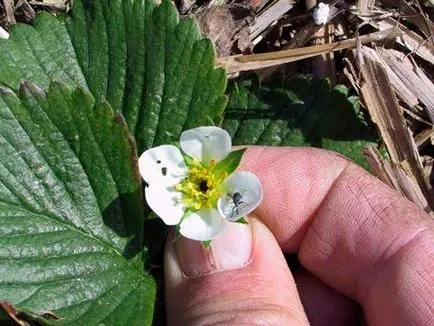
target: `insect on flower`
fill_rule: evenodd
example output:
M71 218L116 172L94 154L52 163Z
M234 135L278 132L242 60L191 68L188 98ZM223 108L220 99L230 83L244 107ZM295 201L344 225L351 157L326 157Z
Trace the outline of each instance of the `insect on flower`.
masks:
M233 206L232 209L231 213L230 218L233 218L234 212L236 212L236 214L239 214L239 206L242 205L246 205L246 204L243 200L242 202L243 195L238 192L236 192L232 194L228 194L228 196L232 201Z
M184 236L193 240L208 241L219 235L227 226L231 222L235 222L253 211L259 204L263 197L261 184L258 179L253 173L245 171L235 171L245 150L231 151L231 140L229 135L225 130L215 127L200 127L182 132L179 143L180 148L172 145L164 145L149 149L142 154L139 160L139 169L142 177L148 185L145 189L145 197L150 208L168 225L177 225L180 233Z

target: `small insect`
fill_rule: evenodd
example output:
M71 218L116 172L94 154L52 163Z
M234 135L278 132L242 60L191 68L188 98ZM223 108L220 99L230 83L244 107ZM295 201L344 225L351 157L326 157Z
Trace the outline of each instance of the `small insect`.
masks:
M167 172L167 167L162 167L161 170L162 175L165 176L166 176Z
M231 195L232 194L228 194L228 197L232 200L233 206L230 217L232 218L234 214L235 211L238 216L239 212L239 209L240 205L246 205L246 202L242 201L243 196L242 195L241 193L237 192L236 192Z

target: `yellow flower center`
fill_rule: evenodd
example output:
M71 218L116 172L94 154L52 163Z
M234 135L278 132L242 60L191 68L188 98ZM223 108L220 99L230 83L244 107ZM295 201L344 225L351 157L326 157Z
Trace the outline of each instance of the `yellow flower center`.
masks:
M226 172L215 172L216 161L212 160L209 165L205 165L193 158L193 162L190 164L187 177L174 186L176 190L182 193L182 200L189 210L196 211L202 208L207 208L216 207L216 205L221 193L221 186L227 176Z

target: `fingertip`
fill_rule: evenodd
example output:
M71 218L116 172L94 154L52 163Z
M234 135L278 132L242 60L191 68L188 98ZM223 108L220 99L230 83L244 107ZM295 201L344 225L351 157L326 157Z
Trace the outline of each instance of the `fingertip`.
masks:
M208 271L203 273L187 275L182 269L183 263L179 262L179 255L176 248L171 241L167 243L165 263L166 282L165 287L169 324L172 319L174 324L190 324L193 319L195 324L229 323L233 324L242 323L252 324L258 320L274 323L284 324L292 321L308 324L291 274L282 253L271 232L258 220L249 218L252 235L252 242L251 255L246 263L242 266L220 268L219 258L214 254L226 256L223 252L216 253L212 250L204 254L204 247L190 251L192 255L198 255L199 264L203 264ZM240 242L233 234L225 241ZM187 246L191 248L201 244L189 242ZM231 245L227 243L225 249L231 251ZM183 238L181 241L190 241ZM217 250L224 250L223 247Z

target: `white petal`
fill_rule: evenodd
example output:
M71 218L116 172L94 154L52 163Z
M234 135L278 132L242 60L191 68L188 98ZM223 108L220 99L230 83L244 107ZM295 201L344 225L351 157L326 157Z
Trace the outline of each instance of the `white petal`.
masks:
M263 191L259 179L253 173L244 171L242 172L235 172L226 180L222 186L226 191L218 201L217 206L220 214L227 220L234 221L252 212L260 203L263 197Z
M182 203L182 194L171 187L167 187L163 186L154 185L145 188L145 194L146 200L150 208L163 220L166 225L175 225L179 223L185 211L185 207Z
M211 126L200 127L185 131L181 134L180 141L181 149L188 155L196 158L200 161L207 164L210 160L214 160L217 162L225 158L231 150L231 139L229 134L223 129Z
M227 227L227 223L215 208L205 208L189 215L181 222L180 227L180 232L184 237L195 240L202 241L207 241L212 239L219 235Z
M315 8L313 14L313 19L316 25L320 25L325 24L327 23L330 10L330 8L328 4L325 4L321 2Z
M168 225L174 225L179 223L184 213L185 208L182 203L181 198L181 193L175 190L173 186L182 180L187 175L187 169L181 153L179 149L172 145L162 145L145 151L139 158L139 170L142 177L147 183L145 190L145 194L146 200L150 208Z
M0 39L8 39L9 37L9 33L0 26Z
M139 170L142 177L149 185L151 189L155 185L160 186L172 186L182 180L187 175L187 168L180 150L176 146L170 145L164 145L152 148L144 152L139 159Z

